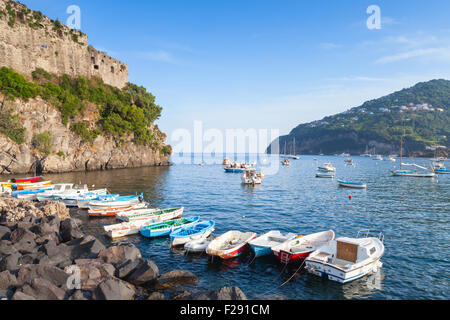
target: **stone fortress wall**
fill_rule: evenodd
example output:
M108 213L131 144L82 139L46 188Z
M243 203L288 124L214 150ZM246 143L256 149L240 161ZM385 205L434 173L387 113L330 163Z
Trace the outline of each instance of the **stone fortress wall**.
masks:
M47 17L39 12L28 9L25 5L9 0L0 0L0 67L5 66L29 77L36 68L40 68L57 75L67 74L74 77L79 76L84 76L88 78L101 77L105 83L120 88L124 87L128 81L128 66L118 60L108 56L104 53L88 45L88 36L80 31L74 30Z

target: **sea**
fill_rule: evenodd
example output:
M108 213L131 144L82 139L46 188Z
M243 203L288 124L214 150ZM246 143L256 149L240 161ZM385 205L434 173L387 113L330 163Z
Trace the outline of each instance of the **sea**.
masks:
M263 183L254 187L241 185L241 174L225 173L222 163L225 155L178 154L171 157L173 166L45 175L45 179L58 183L80 183L96 189L106 188L112 193L127 195L144 193L144 198L155 208L185 207L184 216L200 216L201 220L215 220L215 237L231 230L255 232L259 235L276 230L304 235L333 229L337 236L355 237L360 230L368 229L384 235L385 252L382 258L383 267L376 273L344 285L307 273L302 266L285 266L273 256L254 258L250 249L241 257L230 260L213 259L204 254L192 254L180 249L170 249L168 238L149 239L136 235L112 241L104 235L103 226L116 223L114 218L89 218L87 212L76 209L70 211L73 216L83 221L82 230L99 238L106 244L129 240L140 249L144 259L149 259L158 265L161 274L174 270L187 270L196 275L200 281L182 288L169 288L166 297L172 297L183 291L202 292L227 286L238 286L251 299L330 300L362 299L393 300L416 299L449 299L450 237L450 175L440 175L434 178L393 177L391 171L398 168L400 162L379 161L366 157L352 156L353 166L346 165L342 156L300 156L300 160L292 160L289 167L282 166L280 156L235 154L227 157L232 161L253 162L265 174ZM315 178L318 166L329 161L336 167L336 179ZM337 179L367 183L367 190L342 188L338 186ZM430 159L403 159L403 161L430 167Z

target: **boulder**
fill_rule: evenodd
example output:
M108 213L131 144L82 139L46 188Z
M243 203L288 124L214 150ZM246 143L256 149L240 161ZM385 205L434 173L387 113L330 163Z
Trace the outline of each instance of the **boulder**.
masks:
M32 232L23 227L19 227L13 231L10 235L10 241L14 244L19 242L23 240L33 240L33 242L36 237L36 235Z
M66 244L68 244L72 249L71 252L71 256L72 260L83 259L90 259L97 258L100 252L106 249L106 248L99 240L92 236L85 236L85 237L74 240Z
M22 254L27 254L37 252L38 248L37 245L33 239L23 238L23 239L13 245L15 249L21 253Z
M218 290L212 290L202 294L196 295L193 300L247 300L247 298L240 288L238 287L224 287Z
M99 285L94 291L93 296L95 300L133 300L135 296L135 288L128 283L116 278L110 278Z
M76 290L69 298L68 300L91 300L92 298L92 293L88 291Z
M11 298L11 300L17 300L24 301L37 300L32 296L28 295L19 290L17 290Z
M42 224L38 224L31 227L30 230L32 232L36 235L40 237L47 236L45 235L57 233L59 230L54 227L57 227L53 225L53 226L48 223L40 223Z
M26 284L22 288L18 290L29 296L33 297L37 300L64 300L66 294L64 290L60 289L51 282L45 279L40 278L36 278L31 281L30 285Z
M9 271L2 271L4 272L0 272L0 290L7 290L11 288L9 287L15 287L17 284L17 279L14 274L13 274Z
M163 294L159 292L154 292L148 296L147 300L164 300L165 298L164 294Z
M0 256L8 255L13 253L18 252L17 250L10 241L6 240L1 240L0 243Z
M73 219L69 218L61 222L59 231L63 242L67 242L72 240L74 239L81 238L84 236L81 232L77 223Z
M49 281L55 285L59 287L66 284L69 276L67 273L57 267L45 265L24 265L26 266L21 266L18 272L17 277L18 284L22 285L26 283L30 283L33 279L37 278L41 278Z
M198 281L198 278L193 274L187 271L181 270L176 270L168 272L162 275L158 278L158 282L156 288L158 290L163 290L172 287L172 286L184 284L196 282Z
M139 260L127 260L127 261L117 267L115 271L115 276L121 279L125 279L128 276L140 265L141 261Z
M133 261L142 258L141 254L138 248L130 243L122 243L117 245L110 247L99 252L98 257L104 261L104 262L112 264L116 267L122 265L129 260Z
M14 270L18 268L19 264L19 259L21 256L21 254L17 252L11 254L10 255L4 256L0 259L0 272Z
M11 231L8 227L4 226L0 226L0 240L10 240L10 237Z
M152 261L146 260L141 262L137 268L127 277L127 281L135 285L140 286L152 283L158 278L159 274L159 270L157 266Z

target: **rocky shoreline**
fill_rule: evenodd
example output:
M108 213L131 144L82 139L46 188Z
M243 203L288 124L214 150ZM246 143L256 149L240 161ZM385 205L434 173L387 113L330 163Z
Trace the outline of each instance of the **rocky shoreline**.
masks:
M226 287L216 290L192 293L185 290L185 285L194 284L198 281L198 277L188 271L174 270L161 275L157 265L149 260L144 260L138 248L126 241L107 247L97 238L83 233L80 227L81 221L70 217L69 210L62 204L57 202L35 203L31 201L0 197L0 300L163 300L167 299L180 300L247 300L245 294L237 287Z

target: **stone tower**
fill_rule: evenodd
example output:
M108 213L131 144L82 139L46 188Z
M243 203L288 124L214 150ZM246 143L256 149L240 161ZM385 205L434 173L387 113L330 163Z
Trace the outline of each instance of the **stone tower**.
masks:
M0 66L6 66L28 77L37 67L58 75L67 74L73 77L84 76L88 78L99 77L107 84L120 88L124 87L128 81L128 66L121 62L95 49L88 44L88 36L81 32L70 28L45 16L41 12L30 10L24 5L11 0L0 0Z

